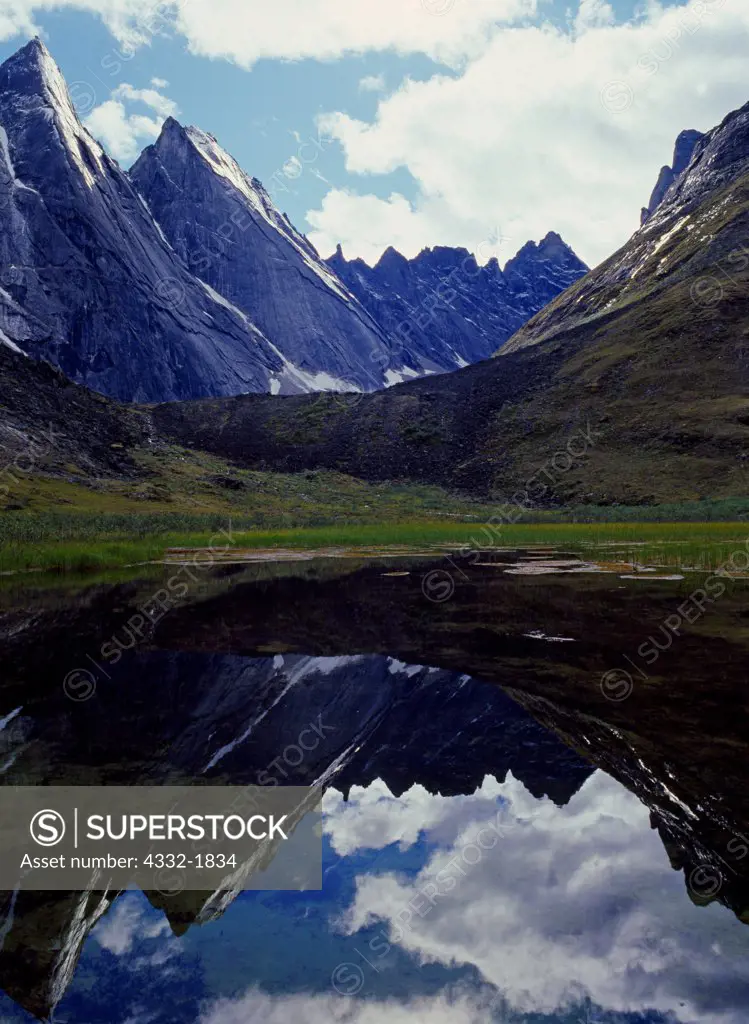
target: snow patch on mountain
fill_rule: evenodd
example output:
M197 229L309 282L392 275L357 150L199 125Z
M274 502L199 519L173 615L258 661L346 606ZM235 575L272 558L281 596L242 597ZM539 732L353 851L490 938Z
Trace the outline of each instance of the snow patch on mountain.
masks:
M17 353L25 356L26 354L18 345L5 335L1 329L0 331L0 343Z

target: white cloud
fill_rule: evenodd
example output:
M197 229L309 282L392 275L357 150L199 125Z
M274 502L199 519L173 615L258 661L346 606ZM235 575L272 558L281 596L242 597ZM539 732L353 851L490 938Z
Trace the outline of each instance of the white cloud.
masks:
M390 50L402 54L425 53L436 59L455 64L484 48L489 34L497 24L515 21L534 12L536 0L361 0L279 0L269 5L263 0L198 0L182 5L177 18L179 29L187 38L193 52L212 57L226 57L248 67L261 58L301 58L334 59L346 54Z
M374 250L368 226L380 215L389 222L397 212L400 247L413 252L428 244L474 245L500 225L519 245L557 229L590 264L605 257L628 237L680 130L689 126L706 130L747 99L745 57L749 35L748 0L698 0L668 5L649 0L630 22L614 24L611 0L579 0L566 28L543 23L545 6L534 0L281 0L175 0L174 4L154 6L153 0L0 0L0 38L33 30L36 16L52 7L69 7L98 14L119 40L136 45L165 30L183 35L192 53L228 59L248 68L261 59L333 59L370 52L421 53L451 66L454 75L437 75L425 82L405 82L395 94L380 99L376 116L367 124L333 111L325 121L343 147L351 173L383 173L402 166L412 173L418 189L412 208L403 209L400 196L378 201L364 180L357 193L333 193L311 217L314 244L328 252L341 240L350 256ZM105 104L95 120L125 155L154 131L145 120L132 123L122 108Z
M300 177L303 172L303 167L300 159L296 156L291 156L282 167L282 172L284 176L290 179L295 179Z
M324 797L325 831L330 837L332 847L339 856L348 856L363 849L382 849L396 842L403 850L417 842L421 832L432 831L436 837L453 839L470 822L483 820L497 813L497 799L504 791L494 778L487 777L478 791L470 796L446 799L429 793L423 786L415 785L399 798L393 797L385 784L378 780L366 788L353 786L346 802L336 790L329 790Z
M337 243L341 242L347 257L359 256L371 264L375 263L385 248L391 245L408 257L412 257L423 247L425 238L429 238L433 229L439 229L438 223L430 224L428 217L413 208L403 195L396 193L384 200L372 195L360 195L348 190L333 188L325 195L320 209L308 211L307 218L312 230L309 234L319 252L327 255L333 252Z
M113 98L143 103L152 109L163 118L174 115L178 109L175 102L154 89L137 89L127 83L122 83L112 93Z
M0 39L8 39L18 34L31 35L43 33L35 17L51 9L68 8L99 15L113 34L120 42L132 47L144 44L155 35L166 31L173 20L172 5L151 0L0 0ZM175 7L187 0L175 0ZM211 0L205 0L207 7Z
M320 129L336 138L344 149L347 169L354 174L383 174L406 167L419 187L413 206L398 195L382 200L362 189L330 192L320 208L308 214L313 244L326 253L340 240L349 256L369 258L385 238L385 224L409 256L427 244L474 245L498 224L520 245L556 229L591 265L606 257L633 233L661 166L670 161L675 136L684 128L708 129L749 98L745 56L749 39L749 5L695 0L683 7L649 5L639 21L612 26L606 2L583 0L576 27L565 31L537 24L495 30L485 48L457 75L437 75L424 82L405 81L395 93L381 100L371 123L334 112L320 118Z
M119 898L106 915L98 924L92 934L97 943L118 957L132 952L133 948L139 946L143 939L170 935L170 928L166 918L150 918L143 904L143 897L128 895Z
M417 997L408 1001L388 1000L367 1002L363 1000L344 997L333 992L328 994L271 996L254 988L240 998L219 1000L206 1009L198 1024L289 1024L294 1021L309 1024L418 1024L484 1024L490 1019L488 1001L479 994L459 991L430 997Z
M518 242L490 220L469 224L457 214L445 197L436 197L429 201L420 200L414 207L402 194L392 193L386 200L373 195L361 195L349 189L332 188L324 197L320 209L308 211L307 219L312 229L308 234L320 252L328 256L340 241L348 259L358 255L371 265L375 263L386 247L392 246L410 259L427 245L448 244L462 246L479 255L481 263L495 255L503 263L529 238L518 236ZM545 231L535 237L543 237Z
M158 89L163 89L169 87L169 82L162 78L156 77L152 77L150 84Z
M271 5L264 0L176 0L168 4L157 4L152 0L0 0L0 38L36 31L34 15L53 7L69 7L99 14L118 39L133 46L148 40L152 35L176 27L194 53L212 57L224 57L248 68L262 58L299 59L303 58L332 59L351 53L390 50L403 54L422 53L453 63L482 48L492 27L533 13L536 0L355 0L276 0Z
M359 81L359 90L367 92L381 92L385 90L386 86L385 76L382 74L376 75L366 76Z
M138 89L127 83L121 83L111 94L111 98L94 108L84 122L86 127L101 143L110 154L124 164L132 162L138 155L143 145L158 137L164 120L178 112L177 104L154 89ZM127 112L126 107L128 103L142 103L154 112L155 116Z
M599 772L590 777L564 808L547 800L535 800L513 776L491 789L506 799L498 842L481 841L481 824L453 820L452 800L442 799L443 822L435 815L441 798L434 798L426 825L433 853L417 876L382 872L357 876L355 899L339 925L348 936L381 922L390 941L407 949L421 962L449 966L474 965L485 982L500 991L516 1011L563 1016L586 998L608 1011L626 1013L661 1011L676 1023L739 1024L745 1019L743 1001L749 978L743 939L744 926L723 906L695 907L687 896L683 874L672 869L658 834L650 826L648 809L618 783ZM333 837L355 836L360 812L352 808L353 827L335 821ZM396 822L380 826L392 836L403 831Z
M615 16L612 6L605 0L581 0L574 22L576 31L581 32L589 28L613 25L615 21Z

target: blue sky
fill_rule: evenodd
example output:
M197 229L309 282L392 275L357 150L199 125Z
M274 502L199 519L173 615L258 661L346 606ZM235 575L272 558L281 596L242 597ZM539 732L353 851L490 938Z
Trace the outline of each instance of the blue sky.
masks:
M264 59L248 71L228 61L190 55L183 40L172 34L153 37L151 44L133 51L119 45L98 17L74 11L46 12L38 18L43 38L69 83L87 87L73 90L79 112L84 120L92 105L106 101L115 88L125 82L139 89L148 87L154 77L170 83L162 91L177 103L179 121L196 125L213 134L247 172L265 182L278 206L298 225L305 226L306 211L319 203L331 184L344 186L353 178L346 172L341 147L321 139L314 118L328 110L342 110L354 116L369 118L376 112L378 93L359 88L360 80L382 76L393 88L407 76L422 80L450 70L417 53L405 59L389 53L357 56L334 61L303 60L295 62ZM411 175L403 169L386 176L370 176L366 189L384 197L395 189L412 199L418 190ZM302 173L297 178L284 172L287 162L301 151L304 160ZM0 44L0 61L9 56L27 40L19 36ZM147 112L142 103L129 106L129 110Z
M60 0L54 10L41 9L35 0L0 0L0 59L7 57L38 29L71 85L80 113L115 157L128 166L134 137L142 149L167 111L208 131L270 190L276 202L326 255L340 239L347 255L374 259L390 242L411 256L424 245L453 244L507 259L527 240L557 229L591 265L606 256L634 230L661 165L669 160L675 135L684 127L708 128L749 97L744 81L749 14L726 0L691 0L691 4L637 9L632 3L580 0L578 5L509 0L345 0L311 0L183 0L154 7L150 0ZM115 115L119 103L132 137L118 149L115 124L105 139L101 127ZM504 252L489 253L485 239L504 238ZM133 90L152 90L142 99Z

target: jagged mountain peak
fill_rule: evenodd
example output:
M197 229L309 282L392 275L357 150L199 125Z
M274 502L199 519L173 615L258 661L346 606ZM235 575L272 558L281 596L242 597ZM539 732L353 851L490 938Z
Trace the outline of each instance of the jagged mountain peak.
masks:
M210 166L213 171L226 179L238 190L246 194L248 189L253 193L252 199L261 198L264 208L274 208L269 196L260 179L246 173L235 158L220 144L214 135L194 125L183 126L173 118L169 118L170 124L165 123L161 136L178 136L190 143L195 153Z
M2 71L7 69L17 74L25 72L30 75L36 75L37 82L54 68L59 73L56 63L50 52L42 40L37 35L5 60L0 67Z
M559 273L573 275L566 283L571 284L588 270L587 266L578 258L574 251L562 238L558 233L551 231L540 242L530 241L523 246L514 257L507 261L504 270L505 275L510 277L519 273L526 275L549 264Z
M550 231L538 242L530 240L524 244L510 262L522 256L529 256L533 258L552 259L561 259L566 257L573 251L557 232Z
M180 398L266 388L281 362L246 315L190 273L172 249L126 173L104 151L77 118L64 77L43 42L34 39L0 66L0 332L30 355L49 359L76 381L125 400Z
M389 246L384 251L375 265L375 269L387 269L395 267L402 267L408 264L409 260L393 246Z
M426 247L419 252L412 262L416 265L420 264L442 268L446 271L466 265L466 260L471 269L476 260L466 247L438 246Z
M496 263L481 268L465 247L427 247L412 261L390 246L372 269L359 259L348 264L340 247L328 263L278 209L259 180L248 175L211 133L168 116L158 137L127 174L112 161L79 120L61 72L43 42L35 38L0 66L0 188L12 196L0 235L0 333L31 355L46 355L77 380L121 398L176 398L251 388L279 393L315 390L373 390L400 379L455 368L489 355L502 340L569 282L567 272L520 270L509 284ZM395 295L395 305L387 307L387 292ZM366 281L375 274L373 295Z
M546 258L559 254L565 254L571 251L570 247L556 231L550 231L541 241L538 246L539 251L543 253Z
M0 89L28 95L44 97L52 106L67 107L77 120L65 80L56 62L42 40L36 37L0 65Z
M693 129L682 131L676 139L673 167L663 167L649 206L642 211L641 224L649 229L660 226L694 209L717 189L729 185L749 169L749 102L727 115L719 125L704 134Z
M173 118L166 121L158 140L144 151L129 173L174 249L196 274L257 324L284 365L281 373L271 380L271 390L370 390L385 385L384 368L390 365L389 343L381 330L310 243L277 208L259 179L250 176L212 134L196 126L183 126Z
M676 180L688 167L698 145L705 137L703 133L693 129L688 129L679 133L675 142L671 166L665 165L661 169L647 207L643 208L641 214L641 225L645 224L661 204L671 186Z
M37 36L0 65L0 120L6 132L16 142L10 145L18 162L19 175L32 181L38 177L54 178L55 182L64 181L69 164L75 168L83 184L90 188L116 166L81 123L75 109L65 80L56 62L43 42Z
M686 213L697 206L712 192L733 182L749 168L749 102L726 116L720 124L705 134L697 138L683 170L675 179L663 199L657 212L657 220L672 217L675 212Z
M185 129L184 127L174 116L170 115L164 120L160 135L168 134L174 132L184 133Z
M340 245L328 263L370 313L399 343L404 368L389 377L390 384L424 373L447 372L488 357L535 313L584 274L588 269L556 232L551 232L539 243L529 242L503 271L495 255L482 267L466 247L437 246L424 248L411 261L390 246L372 268L361 259L346 261Z
M165 121L157 141L146 149L131 170L132 177L137 181L141 175L142 169L154 155L162 166L169 165L169 174L173 173L175 162L183 168L197 160L212 174L221 179L226 187L233 189L269 224L289 238L307 254L317 255L307 238L294 229L287 217L276 208L269 194L260 180L247 174L237 161L218 141L214 135L194 125L184 126L171 115ZM178 182L182 188L185 182Z
M685 170L689 163L695 147L704 137L704 133L694 129L687 129L680 132L675 143L672 164L673 169L676 173L680 173Z

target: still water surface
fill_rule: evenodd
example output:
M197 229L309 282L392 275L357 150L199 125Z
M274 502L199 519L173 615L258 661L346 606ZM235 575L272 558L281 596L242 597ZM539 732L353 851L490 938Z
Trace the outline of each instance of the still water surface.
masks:
M142 638L126 626L161 581L152 579L0 594L0 625L5 669L0 696L0 767L5 784L157 784L286 782L324 789L323 891L306 893L243 893L219 913L194 893L168 900L156 894L5 893L0 906L0 1021L48 1019L75 1024L253 1024L464 1022L739 1024L749 1016L749 880L746 681L749 593L740 580L668 639L660 628L702 580L623 579L624 572L579 572L569 565L544 574L508 573L504 564L474 566L444 602L426 599L422 565L315 566L225 572L204 581ZM90 696L74 676L84 665L94 680ZM117 660L100 656L105 642L127 648Z

